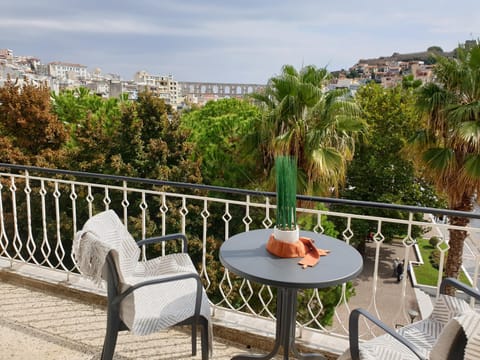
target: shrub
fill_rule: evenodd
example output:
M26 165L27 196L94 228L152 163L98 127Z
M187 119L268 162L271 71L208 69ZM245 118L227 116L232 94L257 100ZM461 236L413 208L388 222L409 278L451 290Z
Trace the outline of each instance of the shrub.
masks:
M440 251L436 248L434 248L434 249L429 256L429 260L433 268L437 269L437 270L439 269L440 259Z
M433 236L429 239L429 243L434 249L440 241L439 237Z

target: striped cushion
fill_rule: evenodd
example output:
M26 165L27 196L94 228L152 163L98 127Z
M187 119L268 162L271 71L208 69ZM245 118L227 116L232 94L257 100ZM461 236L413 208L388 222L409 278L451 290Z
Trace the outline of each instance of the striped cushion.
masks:
M453 297L448 295L440 294L437 298L432 312L430 317L446 325L452 318L459 316L467 312L471 312L472 310L468 303L462 299L457 297Z
M429 318L414 323L403 327L398 330L398 333L415 345L418 350L423 356L428 357L429 354L432 348L435 344L439 335L440 335L444 328L445 324L429 317Z
M403 360L418 359L411 351L395 339L389 335L385 334L368 341L360 345L360 359L365 360L381 359L384 360ZM398 330L398 333L415 345L420 354L427 358L437 339L444 327L444 324L435 320L428 318L403 327Z
M419 360L414 354L388 334L386 334L375 338L365 343L361 344L360 349L360 360Z
M173 274L181 272L196 272L196 271L188 254L184 253L175 253L160 257L159 257L145 261L138 262L135 269L134 276L155 276L160 275Z
M161 329L165 329L194 315L196 288L197 282L193 279L170 282L164 284L152 285L135 290L133 294L126 297L121 306L120 315L123 321L132 332L141 335L149 334ZM125 279L126 285L133 285L139 282L170 276L184 272L197 273L196 269L187 254L172 254L139 263L134 275ZM205 291L202 290L202 297L201 314L209 320L210 316L209 303Z

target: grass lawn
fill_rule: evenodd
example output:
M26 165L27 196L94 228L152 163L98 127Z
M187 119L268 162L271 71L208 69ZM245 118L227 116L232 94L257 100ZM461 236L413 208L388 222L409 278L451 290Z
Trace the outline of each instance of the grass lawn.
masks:
M434 268L431 263L429 257L430 253L435 249L429 243L428 239L419 239L418 244L419 250L422 256L424 263L423 265L415 266L414 268L416 279L418 284L426 285L437 286L438 269ZM468 285L471 285L468 279L462 271L460 275L460 281Z

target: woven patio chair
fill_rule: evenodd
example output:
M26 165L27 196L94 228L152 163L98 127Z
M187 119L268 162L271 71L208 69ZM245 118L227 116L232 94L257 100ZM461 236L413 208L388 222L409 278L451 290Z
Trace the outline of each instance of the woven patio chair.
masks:
M113 356L119 331L128 330L137 335L145 335L178 325L191 325L192 356L196 356L197 344L197 325L201 331L201 348L202 360L208 359L211 347L210 310L209 302L199 276L187 252L187 238L182 234L173 234L161 237L155 237L136 242L113 210L109 210L91 217L85 224L82 230L77 233L74 239L73 254L81 273L100 285L105 280L107 284L107 321L106 332L101 359L110 360ZM183 252L171 254L144 261L140 260L140 246L179 239L183 244Z
M395 330L391 328L364 309L354 309L350 315L349 324L349 339L350 347L337 360L412 360L420 359L443 360L480 360L480 314L464 300L469 296L480 301L480 292L463 284L456 279L446 278L441 282L440 294L437 298L431 315L424 320L418 321ZM361 315L386 332L384 334L364 342L359 343L359 320ZM445 295L446 285L451 285L460 290L455 297Z

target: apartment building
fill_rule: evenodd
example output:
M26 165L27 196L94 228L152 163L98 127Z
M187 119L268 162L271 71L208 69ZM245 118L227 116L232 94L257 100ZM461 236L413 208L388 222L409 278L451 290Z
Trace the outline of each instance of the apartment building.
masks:
M150 91L157 96L165 101L166 103L171 105L175 108L181 105L182 100L180 94L180 90L178 82L174 80L172 75L164 76L155 75L151 75L145 71L138 71L134 76L134 80L138 85L140 90L142 88Z
M55 78L65 80L70 80L85 79L88 77L87 66L77 64L62 62L52 62L48 64L48 71L49 75Z

